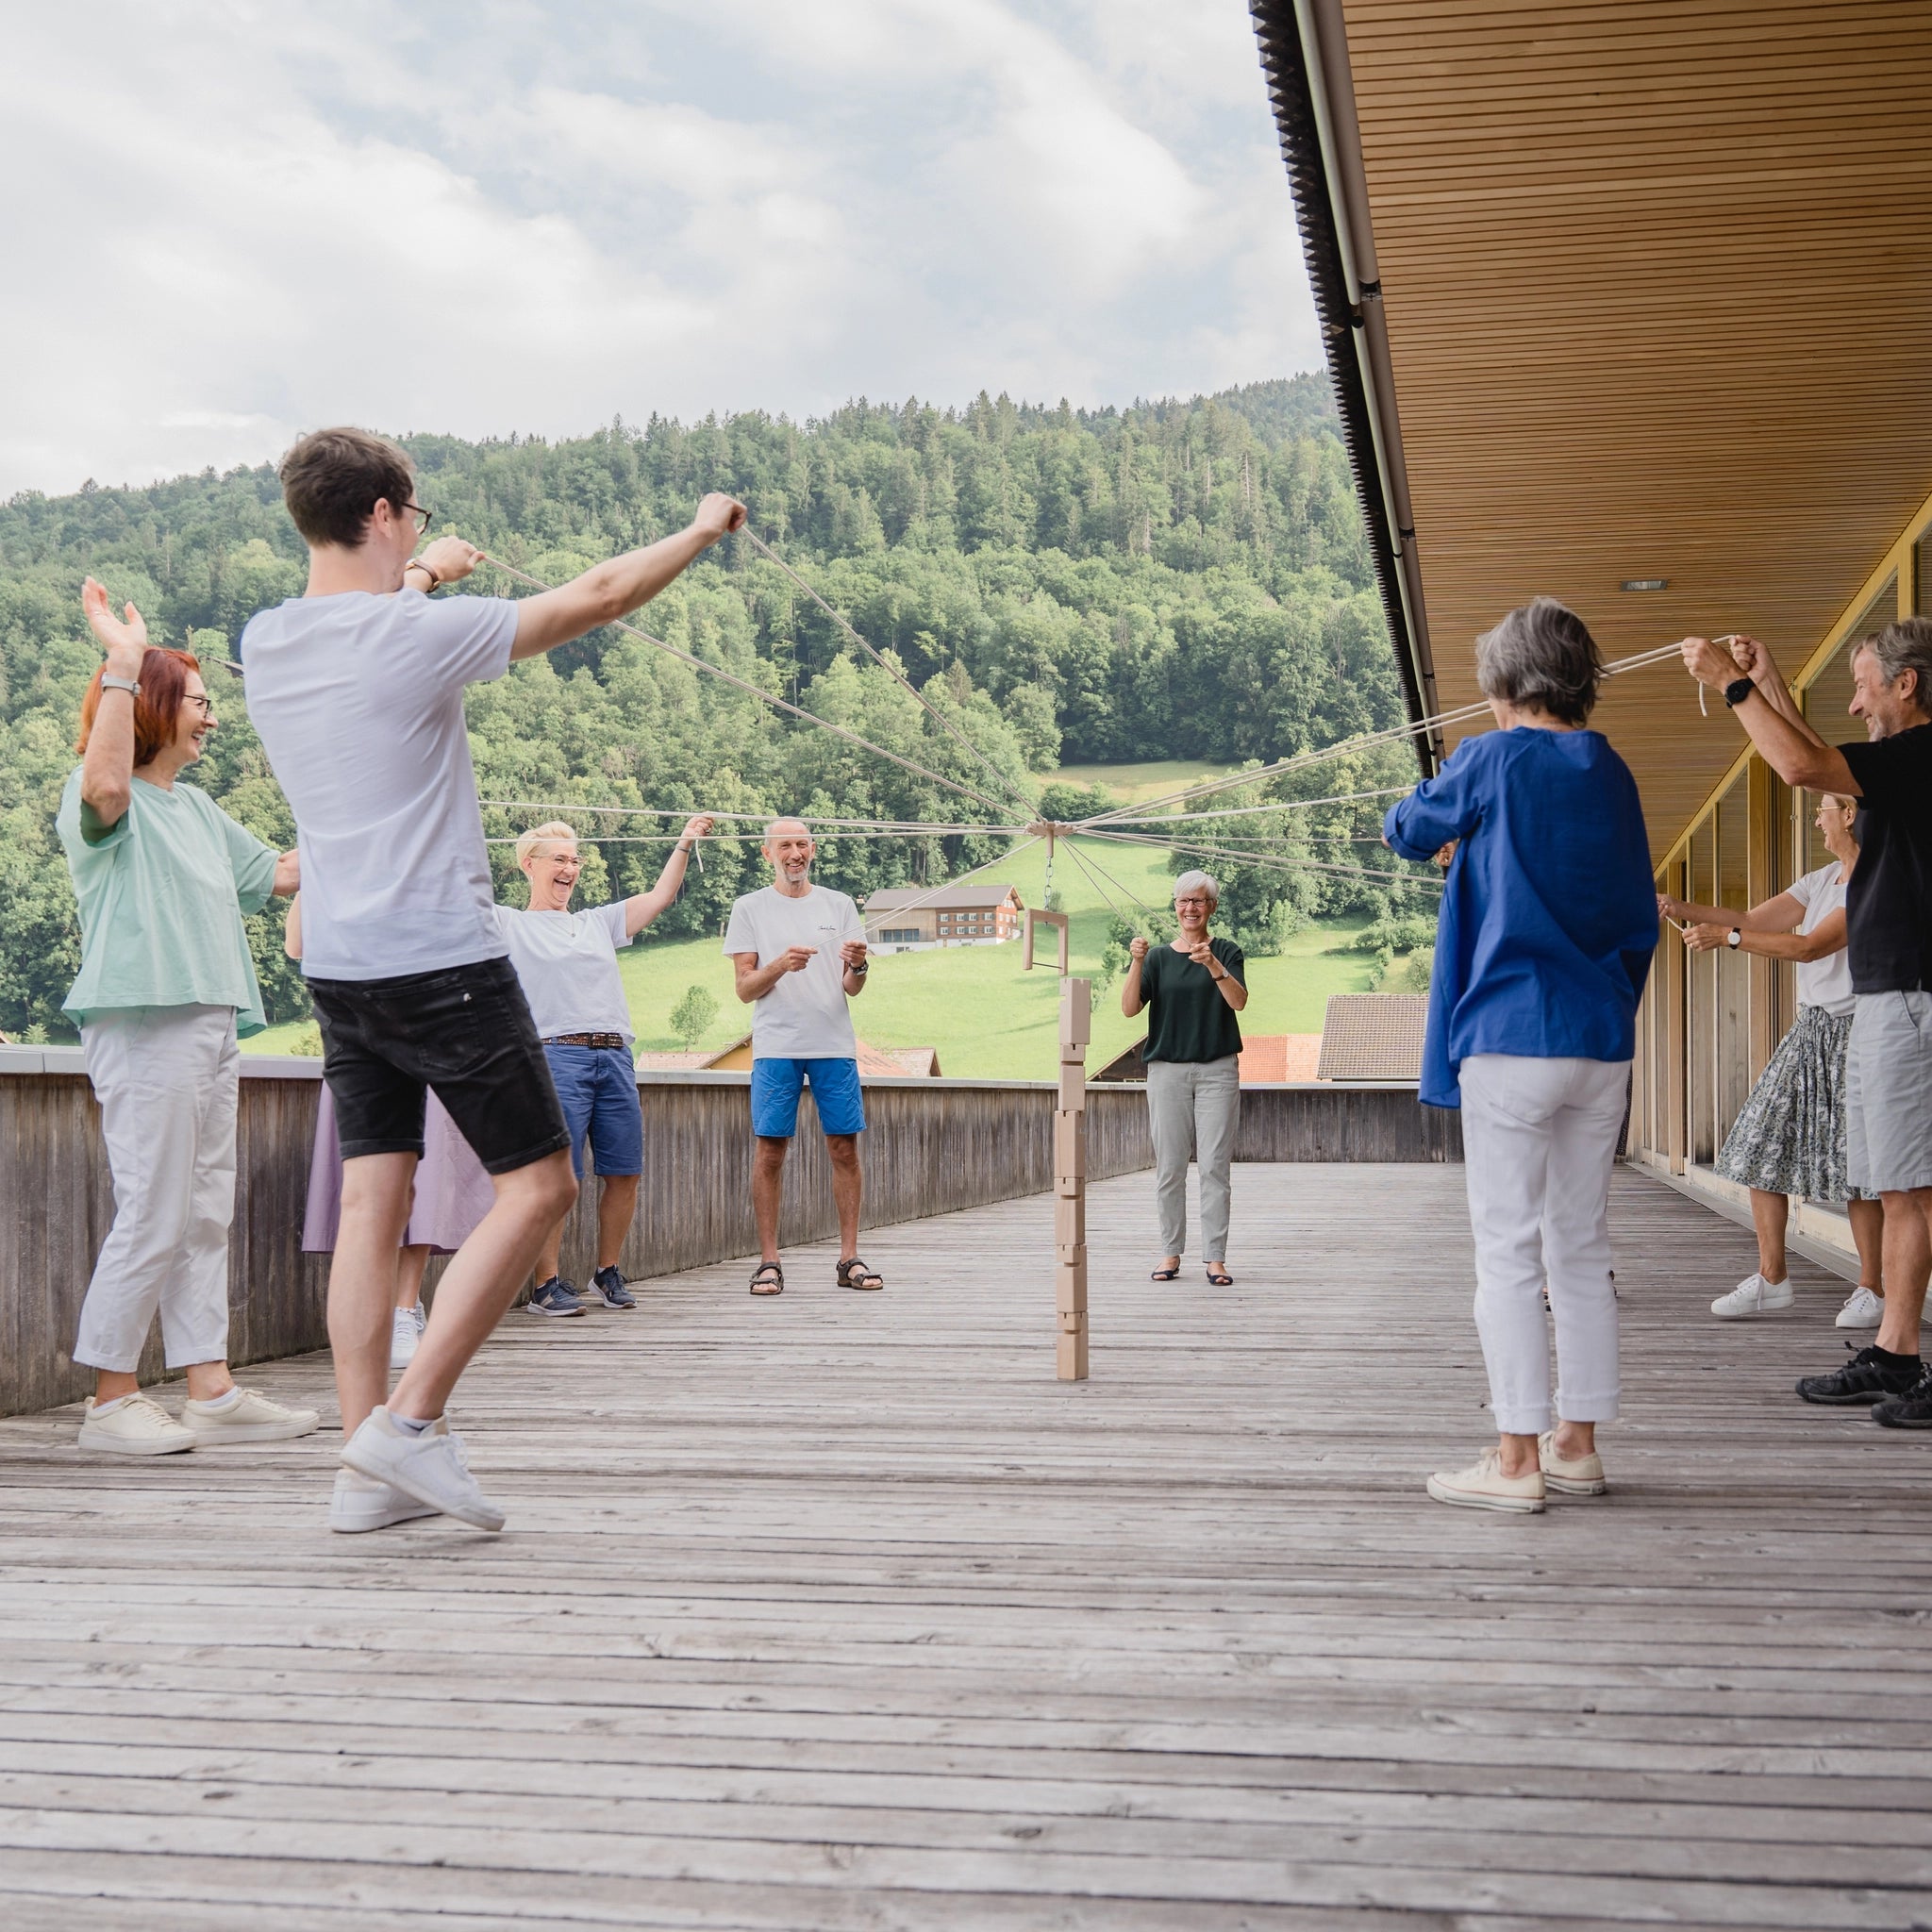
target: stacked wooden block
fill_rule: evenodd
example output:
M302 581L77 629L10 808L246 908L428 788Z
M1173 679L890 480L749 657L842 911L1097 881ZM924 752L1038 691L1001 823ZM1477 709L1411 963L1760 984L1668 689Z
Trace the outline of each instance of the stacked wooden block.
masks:
M1088 1269L1085 1221L1086 1164L1086 1052L1091 1040L1091 983L1083 978L1063 978L1060 993L1058 1093L1054 1122L1057 1318L1057 1375L1061 1380L1086 1380L1089 1372Z

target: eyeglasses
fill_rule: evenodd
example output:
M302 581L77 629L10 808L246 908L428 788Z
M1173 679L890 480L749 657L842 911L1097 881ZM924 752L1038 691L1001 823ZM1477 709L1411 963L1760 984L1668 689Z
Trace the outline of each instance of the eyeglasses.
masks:
M213 716L213 707L211 698L205 694L184 694L184 702L198 706L205 720Z
M433 512L412 502L408 502L402 508L416 520L415 527L418 535L425 533L433 521Z

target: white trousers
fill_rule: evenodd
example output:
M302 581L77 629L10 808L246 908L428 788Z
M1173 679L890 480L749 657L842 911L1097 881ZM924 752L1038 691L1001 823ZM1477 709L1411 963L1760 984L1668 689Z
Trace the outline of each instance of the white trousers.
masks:
M1186 1250L1187 1166L1191 1157L1198 1167L1204 1259L1223 1262L1226 1258L1231 1196L1231 1166L1240 1114L1239 1056L1229 1057L1205 1063L1155 1060L1145 1062L1149 1120L1156 1169L1156 1198L1164 1255L1181 1256Z
M1607 1224L1608 1190L1625 1103L1629 1062L1485 1055L1464 1060L1460 1073L1465 1172L1478 1281L1474 1307L1499 1432L1529 1435L1551 1427L1547 1322L1554 1320L1558 1374L1556 1412L1569 1422L1604 1422L1617 1417L1619 1394L1618 1325ZM1548 1318L1541 1299L1546 1280L1551 1299Z
M103 1014L81 1028L88 1070L100 1105L115 1198L115 1220L99 1254L81 1312L74 1361L108 1371L133 1373L158 1309L168 1367L226 1360L228 1240L236 1190L236 1126L240 1058L232 1007L185 1006L124 1009Z

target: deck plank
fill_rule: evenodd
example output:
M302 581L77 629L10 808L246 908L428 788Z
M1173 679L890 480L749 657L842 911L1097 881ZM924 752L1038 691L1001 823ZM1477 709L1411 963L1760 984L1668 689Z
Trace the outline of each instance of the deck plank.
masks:
M511 1507L500 1541L435 1522L349 1541L321 1526L337 1438L126 1465L79 1455L71 1410L0 1422L0 1914L14 1924L382 1926L419 1913L456 1928L580 1924L775 1928L1445 1928L1932 1925L1932 1780L1921 1743L1932 1703L1932 1553L1922 1535L1926 1442L1795 1403L1790 1379L1839 1356L1837 1278L1798 1263L1796 1308L1759 1324L1715 1324L1705 1306L1750 1268L1743 1232L1641 1174L1619 1171L1614 1213L1625 1336L1625 1420L1604 1433L1614 1493L1523 1521L1458 1515L1427 1503L1420 1479L1486 1434L1458 1168L1240 1167L1235 1290L1149 1283L1144 1176L1096 1185L1091 1205L1093 1380L1053 1380L1050 1204L1035 1199L881 1230L865 1250L891 1281L884 1296L836 1291L828 1247L788 1257L788 1295L754 1303L735 1263L648 1282L639 1313L555 1325L514 1315L465 1381L460 1418L484 1483ZM329 1401L325 1357L249 1371L277 1396Z

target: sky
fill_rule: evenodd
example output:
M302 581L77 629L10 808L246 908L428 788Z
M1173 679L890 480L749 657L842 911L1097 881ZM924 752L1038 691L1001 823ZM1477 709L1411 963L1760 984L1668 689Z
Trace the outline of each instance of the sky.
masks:
M610 420L759 408L805 418L858 395L964 404L979 391L1085 406L1199 392L1322 366L1320 341L1244 0L525 0L91 2L10 9L0 77L0 498L272 460L302 429L342 421L393 432L578 435Z

